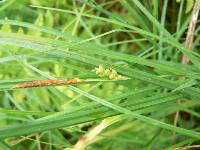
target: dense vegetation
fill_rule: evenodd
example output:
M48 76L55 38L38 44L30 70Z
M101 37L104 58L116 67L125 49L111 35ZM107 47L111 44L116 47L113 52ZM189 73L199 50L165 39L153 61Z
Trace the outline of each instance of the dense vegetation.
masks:
M195 1L190 0L72 0L0 0L0 7L0 141L0 149L31 150L40 149L44 150L75 149L106 149L110 150L145 149L159 150L164 149L176 149L198 147L200 136L200 88L199 83L200 75L200 56L198 52L200 47L199 22L195 16L195 12L198 17L198 10L200 6L196 7L199 0ZM80 82L73 84L51 85L55 81L63 82L63 79ZM29 85L37 86L44 84L39 87L25 87ZM44 86L47 82L51 82L50 86Z

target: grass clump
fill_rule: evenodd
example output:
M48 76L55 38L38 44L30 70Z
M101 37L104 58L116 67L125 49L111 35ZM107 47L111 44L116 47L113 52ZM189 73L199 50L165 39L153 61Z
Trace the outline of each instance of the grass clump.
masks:
M47 149L51 150L55 149L139 149L182 149L197 148L200 137L199 116L199 99L200 95L199 78L200 61L198 52L199 46L199 22L198 14L200 7L200 2L187 0L172 1L156 0L149 1L143 0L109 0L90 0L45 1L35 0L11 0L0 2L0 120L0 149Z

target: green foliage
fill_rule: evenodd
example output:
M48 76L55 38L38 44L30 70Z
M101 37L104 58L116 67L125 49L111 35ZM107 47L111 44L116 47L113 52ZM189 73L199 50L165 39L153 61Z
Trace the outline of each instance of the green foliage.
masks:
M191 17L190 13L194 2L189 0L187 2L174 0L173 3L162 0L145 1L131 0L117 1L113 0L109 1L103 0L98 1L76 0L58 1L48 0L44 1L38 0L11 0L0 2L0 134L0 149L77 149L170 149L192 145L200 139L199 127L199 99L200 95L199 78L200 61L198 51L200 38L197 33L191 52L184 45L185 35ZM78 78L83 79L84 83L73 85L51 86L21 89L13 88L18 84L39 80L54 79L61 79L63 78ZM188 64L181 64L181 58L184 53L192 62ZM174 126L175 112L180 111L178 122L178 126ZM175 101L181 100L180 105ZM199 32L199 27L195 30Z

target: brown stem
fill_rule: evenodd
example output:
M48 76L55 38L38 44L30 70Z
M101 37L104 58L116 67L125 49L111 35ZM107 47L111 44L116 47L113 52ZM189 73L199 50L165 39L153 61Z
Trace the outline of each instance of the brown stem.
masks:
M196 25L198 18L198 16L200 8L200 0L196 0L196 2L195 2L192 14L191 22L190 22L187 34L185 43L185 47L189 49L190 50L192 50L192 46L194 38L194 34ZM183 55L182 60L181 59L182 64L187 64L189 62L189 58L188 60L187 56Z
M193 8L191 21L189 25L187 34L185 43L185 47L190 50L192 50L192 48L194 37L195 29L198 18L198 16L200 8L200 0L196 0L196 1ZM189 60L187 56L185 55L183 55L182 58L181 63L184 64L188 64L189 62ZM180 112L179 114L179 109L176 113L174 120L174 125L177 126L177 124ZM178 79L180 80L184 80L185 78L183 77L181 78ZM181 104L181 100L177 100L178 105L180 102Z

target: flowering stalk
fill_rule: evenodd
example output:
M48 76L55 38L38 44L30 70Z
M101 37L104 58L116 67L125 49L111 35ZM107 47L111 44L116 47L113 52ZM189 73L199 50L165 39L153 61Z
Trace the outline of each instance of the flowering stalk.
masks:
M83 79L75 78L67 78L69 79L65 79L51 80L40 80L29 82L27 82L15 85L13 89L17 89L28 88L34 87L49 86L65 85L71 84L75 84L80 83L85 81Z

